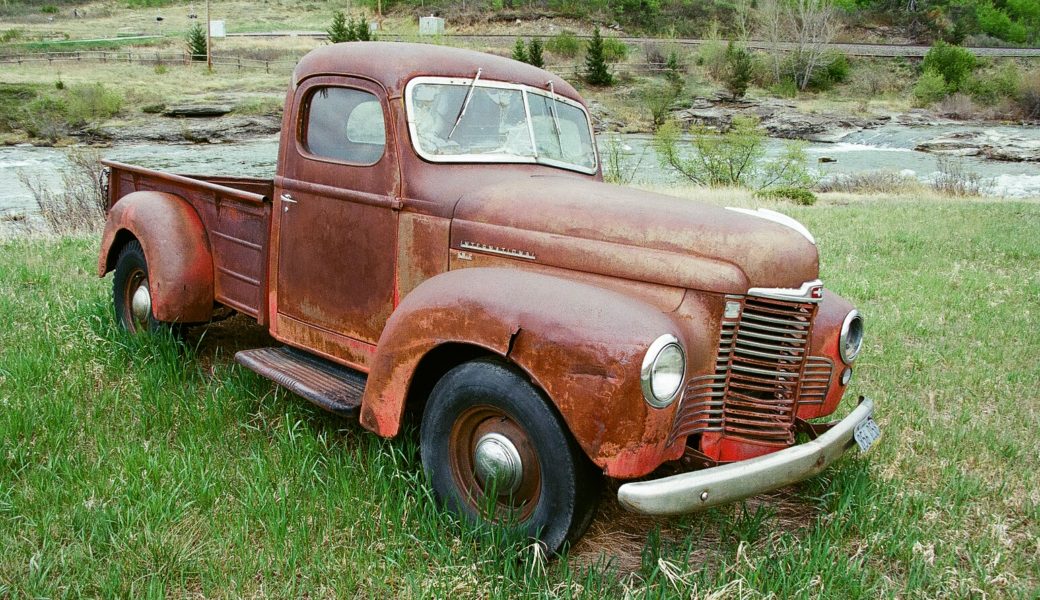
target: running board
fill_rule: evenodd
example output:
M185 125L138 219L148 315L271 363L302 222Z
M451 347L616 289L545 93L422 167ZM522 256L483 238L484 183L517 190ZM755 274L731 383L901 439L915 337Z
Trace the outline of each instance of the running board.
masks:
M234 356L238 363L326 410L341 416L358 419L362 396L368 379L364 374L290 347L272 347L241 351Z

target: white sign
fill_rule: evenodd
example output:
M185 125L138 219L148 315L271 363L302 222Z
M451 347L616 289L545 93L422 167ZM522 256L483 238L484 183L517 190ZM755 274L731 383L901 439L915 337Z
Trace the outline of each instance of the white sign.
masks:
M226 34L225 21L221 20L211 20L210 23L210 36L213 38L225 38Z

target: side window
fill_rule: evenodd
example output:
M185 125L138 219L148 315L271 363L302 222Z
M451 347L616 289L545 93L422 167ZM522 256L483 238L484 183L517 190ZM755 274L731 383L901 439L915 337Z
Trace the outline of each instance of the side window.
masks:
M306 105L303 144L307 151L314 155L354 164L367 165L375 164L382 157L385 147L385 128L382 108L376 96L365 91L339 87L321 87L310 93Z

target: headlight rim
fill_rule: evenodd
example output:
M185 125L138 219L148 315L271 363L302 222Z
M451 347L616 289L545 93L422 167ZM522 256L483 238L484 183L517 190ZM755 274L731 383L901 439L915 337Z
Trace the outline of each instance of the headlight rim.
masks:
M640 374L641 388L645 401L653 407L660 409L667 408L680 396L682 391L687 369L687 363L685 350L677 337L671 334L662 334L651 343L643 357ZM653 379L654 369L662 353L669 346L673 346L679 351L682 361L682 370L678 387L666 398L658 398L653 392Z
M858 310L854 309L847 314L842 323L841 330L838 343L840 356L845 363L851 366L862 350L865 331L865 320ZM859 342L854 352L849 356L847 353L847 344L852 328L852 321L859 319Z

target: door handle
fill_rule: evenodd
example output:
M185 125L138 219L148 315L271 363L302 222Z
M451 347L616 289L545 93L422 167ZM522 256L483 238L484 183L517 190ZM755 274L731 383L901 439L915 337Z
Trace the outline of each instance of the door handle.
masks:
M285 193L281 194L281 199L284 203L285 202L294 204L298 202L288 193Z

